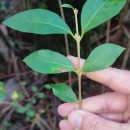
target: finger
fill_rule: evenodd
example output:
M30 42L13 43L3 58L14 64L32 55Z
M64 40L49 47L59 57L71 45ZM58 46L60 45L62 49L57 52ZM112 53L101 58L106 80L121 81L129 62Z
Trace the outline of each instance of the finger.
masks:
M94 113L99 113L97 114L101 113L108 112L106 113L111 112L124 112L126 110L127 106L127 102L126 97L125 95L112 92L108 93L106 93L101 95L87 98L82 101L82 109L86 111L88 111ZM68 116L70 112L75 111L73 110L77 110L79 109L79 105L76 103L66 103L64 104L63 104L58 107L58 111L60 115L64 117L64 116Z
M108 68L106 69L94 72L89 72L85 74L87 77L98 82L106 85L112 89L118 92L126 94L130 94L130 81L129 79L130 75L130 71L121 70L113 68ZM77 58L72 56L68 56L69 60L73 63L75 68L79 67L78 66ZM83 58L82 60L81 58L81 66L83 66L84 62Z
M68 118L68 120L72 127L80 130L128 130L129 128L129 127L127 124L123 124L110 121L102 118L94 114L84 111L76 110L78 111L74 111L71 113L70 114Z
M99 116L105 119L118 122L120 123L124 122L123 115L123 113L101 113L97 115L99 115Z
M62 120L61 122L60 120L59 126L61 130L73 130L72 126L71 126L67 120Z

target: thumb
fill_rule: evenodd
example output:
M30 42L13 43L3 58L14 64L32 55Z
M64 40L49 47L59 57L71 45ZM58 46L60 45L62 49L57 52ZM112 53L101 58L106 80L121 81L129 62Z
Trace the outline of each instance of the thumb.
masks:
M71 112L68 118L68 120L71 126L76 129L81 130L127 130L129 129L129 125L126 124L113 122L102 118L96 115L85 111L77 110L72 112Z

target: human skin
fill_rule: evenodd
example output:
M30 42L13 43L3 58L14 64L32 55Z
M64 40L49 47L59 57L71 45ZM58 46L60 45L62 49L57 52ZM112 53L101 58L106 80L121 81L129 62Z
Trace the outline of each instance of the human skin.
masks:
M58 107L58 113L63 117L68 117L68 119L66 120L62 120L59 125L60 129L63 130L130 130L130 71L122 70L114 68L109 68L100 71L85 73L85 76L93 80L103 84L107 86L113 90L113 92L105 93L100 95L87 98L82 100L82 110L79 110L78 104L76 103L67 103L63 104ZM68 56L69 59L73 64L76 69L78 66L77 58L72 56ZM82 60L81 58L81 66L83 66L84 62L83 58Z

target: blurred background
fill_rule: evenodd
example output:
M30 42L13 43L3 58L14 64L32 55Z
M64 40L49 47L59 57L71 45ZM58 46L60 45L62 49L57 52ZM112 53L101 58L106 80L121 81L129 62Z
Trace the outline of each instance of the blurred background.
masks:
M27 55L37 50L44 49L49 49L60 53L65 55L72 55L77 56L76 45L74 40L70 36L58 35L39 35L24 33L19 32L6 27L2 25L2 21L19 12L26 10L37 8L47 9L55 12L62 16L71 28L74 33L75 29L74 16L72 10L66 9L61 9L61 4L66 3L71 4L79 10L79 17L81 12L82 7L86 0L0 0L0 130L59 130L58 123L61 119L57 112L57 108L62 102L53 95L49 85L49 83L59 83L63 82L69 84L78 96L77 87L77 77L74 73L69 74L67 73L55 75L48 75L37 73L28 68L22 61ZM108 42L117 44L126 48L125 52L120 56L113 66L117 68L130 70L130 10L129 6L130 1L128 0L126 4L122 11L115 17L94 29L88 32L84 37L81 43L81 57L86 59L92 49L101 44ZM84 98L87 97L100 94L105 92L112 91L105 86L88 79L86 77L82 77L82 94Z

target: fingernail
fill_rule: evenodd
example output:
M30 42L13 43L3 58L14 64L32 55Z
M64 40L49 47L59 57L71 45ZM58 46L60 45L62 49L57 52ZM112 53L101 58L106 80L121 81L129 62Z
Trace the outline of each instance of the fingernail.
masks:
M72 113L69 117L69 121L74 128L79 129L81 128L81 126L83 118L83 114L79 112L76 112Z

